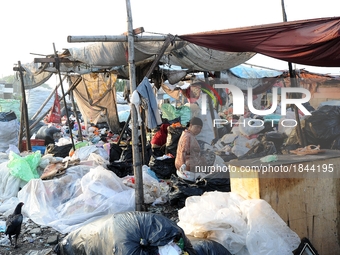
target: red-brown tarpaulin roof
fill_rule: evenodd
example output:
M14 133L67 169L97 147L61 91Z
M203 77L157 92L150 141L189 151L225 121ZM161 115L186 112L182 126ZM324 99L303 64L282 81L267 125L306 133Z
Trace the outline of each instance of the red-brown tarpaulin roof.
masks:
M340 67L340 17L335 17L331 18L322 18L289 22L278 23L256 26L240 28L220 30L178 36L182 39L201 46L217 50L235 52L254 52L269 56L278 59L294 63L313 66L334 67Z

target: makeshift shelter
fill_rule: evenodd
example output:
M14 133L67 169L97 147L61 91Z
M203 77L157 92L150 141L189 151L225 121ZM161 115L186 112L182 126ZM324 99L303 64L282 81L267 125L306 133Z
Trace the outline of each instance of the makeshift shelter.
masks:
M335 67L339 67L340 63L340 50L338 46L340 41L340 37L338 32L340 28L340 17L332 17L330 18L324 18L278 23L256 26L198 33L178 36L183 40L205 47L216 50L235 52L254 52L289 62L312 66Z

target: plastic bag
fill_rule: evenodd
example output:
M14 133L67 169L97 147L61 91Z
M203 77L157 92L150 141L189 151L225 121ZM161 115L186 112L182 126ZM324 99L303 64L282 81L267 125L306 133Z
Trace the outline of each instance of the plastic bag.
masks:
M194 196L187 198L185 207L179 210L179 220L178 224L185 231L186 235L191 235L200 238L205 238L214 240L222 244L230 253L235 254L242 250L246 243L247 225L240 209L240 204L244 199L235 193L227 192L216 192L205 192L201 197Z
M268 155L259 159L261 160L259 161L264 162L273 162L278 160L278 159L277 155Z
M232 255L223 245L213 240L206 239L193 237L194 236L187 236L192 244L193 247L198 255L208 255L206 254L213 255Z
M179 210L179 220L178 225L183 228L186 234L201 238L203 237L217 241L225 247L231 254L244 255L256 254L257 255L266 255L270 254L291 255L293 250L297 248L300 242L298 235L290 229L287 225L265 200L257 199L252 199L246 200L237 194L232 192L227 193L221 192L205 192L201 197L191 197L187 199L185 207Z
M20 188L20 184L21 180L18 178L10 174L10 170L7 166L8 162L4 162L0 164L0 201L3 201L12 197L16 197L18 192Z
M0 136L0 152L4 152L9 148L9 144L18 144L19 125L15 115L13 111L9 113L0 112L0 131L1 129Z
M151 170L155 172L156 176L161 179L168 179L172 176L171 175L176 173L175 160L175 158L170 158L158 159L153 156L152 155L149 162L149 166Z
M185 126L190 120L192 112L191 111L190 107L186 106L177 107L177 108L170 104L162 104L161 109L162 113L162 117L165 119L168 119L169 121L173 120L177 118L181 118L180 119L181 124Z
M169 200L171 205L176 205L180 208L184 207L186 199L191 196L199 196L203 194L203 192L195 183L191 183L180 178L172 174L171 179L171 183L172 183L169 195Z
M70 151L72 148L72 144L67 144L59 146L58 145L50 144L46 147L46 150L49 155L50 154L54 155L56 157L60 157L64 158L69 156L70 152Z
M287 225L265 200L253 199L242 202L241 207L247 219L248 230L246 244L248 250L250 254L266 255L270 254L291 255L293 250L294 250L300 245L300 239L298 235L290 229Z
M145 204L163 204L167 202L168 201L168 197L169 187L166 182L159 182L159 181L155 175L149 168L149 167L145 165L144 164L142 168L143 176L143 182L144 200ZM122 178L124 184L129 187L135 189L135 181L134 176L124 176L126 177Z
M94 168L84 165L76 165L78 166L69 167L64 175L51 180L43 181L40 179L34 179L27 183L18 193L19 200L25 203L25 212L27 216L37 224L42 225L49 226L61 233L68 233L104 215L134 210L135 204L135 191L123 184L122 180L113 173L100 166Z
M61 130L53 126L50 127L46 126L42 126L38 131L36 135L36 139L41 139L45 140L45 141L44 145L46 146L51 143L53 144L55 143L54 134L62 132L61 131Z
M82 254L101 255L105 254L126 255L158 255L159 251L158 247L168 245L171 241L183 243L183 249L190 255L196 254L190 242L180 227L174 222L162 215L145 212L127 212L125 213L120 213L105 216L70 233L57 245L54 251L58 254L69 255Z
M306 133L307 144L311 144L320 145L321 148L329 149L332 143L340 134L340 106L334 106L326 105L321 107L317 110L312 113L312 115L305 119L305 135Z
M39 175L37 171L37 168L39 164L41 157L41 152L37 151L24 157L21 157L21 156L14 153L15 152L10 151L9 156L10 161L9 161L7 166L10 170L10 173L14 176L28 182L32 179L40 178L39 177Z
M244 118L242 115L238 121L240 123L239 125L239 129L242 134L248 136L255 134L257 134L263 130L264 129L263 123L263 121L255 119L247 118L244 119Z
M185 127L175 127L169 126L168 128L168 132L166 144L166 148L165 150L166 154L170 153L171 154L175 157L177 152L177 148L178 142L182 133L185 129Z

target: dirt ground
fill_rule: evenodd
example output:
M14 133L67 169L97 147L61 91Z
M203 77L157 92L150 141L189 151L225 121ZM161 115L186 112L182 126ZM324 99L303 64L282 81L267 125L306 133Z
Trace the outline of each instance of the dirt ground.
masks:
M0 255L51 255L56 254L53 250L57 243L57 242L62 240L66 235L58 232L52 228L38 225L33 222L29 219L26 219L26 222L23 222L21 232L21 234L18 239L18 248L11 247L7 237L2 231L0 234ZM161 214L170 219L178 223L178 208L171 206L168 202L167 204L152 206L147 206L147 211L154 213ZM6 219L5 215L0 214L0 221L5 221Z

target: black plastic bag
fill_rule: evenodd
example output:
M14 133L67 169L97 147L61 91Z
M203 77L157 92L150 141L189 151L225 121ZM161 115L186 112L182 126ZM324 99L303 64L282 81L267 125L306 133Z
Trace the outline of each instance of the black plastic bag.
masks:
M180 137L182 133L186 128L182 127L174 127L170 126L166 129L168 129L167 139L165 151L167 155L168 153L172 154L175 158L176 157L177 149L178 142Z
M9 121L17 119L17 117L14 111L10 111L8 112L0 112L0 121L3 122L9 122Z
M59 255L74 255L78 254L89 255L102 255L106 254L125 255L159 255L158 247L166 245L172 241L179 242L183 242L184 250L191 255L197 255L189 240L185 235L183 230L174 222L162 215L145 212L124 212L105 216L70 233L62 240L57 245L53 250Z
M233 159L236 159L237 157L234 153L230 152L228 153L230 154L227 154L223 151L218 151L214 153L222 158L224 162L228 162Z
M120 159L122 153L122 149L119 145L115 143L111 143L110 146L110 151L109 162L113 162Z
M129 145L121 149L121 153L118 160L113 160L113 157L117 157L118 155L113 156L112 159L110 158L110 163L111 164L107 165L107 169L110 170L115 173L118 177L122 178L128 175L133 175L133 168L132 166L133 162L132 151L132 147L133 146ZM115 146L114 146L110 148L110 156L111 158L111 148L115 148L112 150L117 150L119 149Z
M266 141L270 141L273 142L277 152L279 155L281 152L281 148L283 145L284 140L288 137L287 136L285 133L271 132L269 132L265 134L265 137Z
M305 129L306 139L308 144L320 145L321 148L328 149L330 148L332 143L340 134L340 106L324 105L317 110L312 113L312 115L305 119Z
M256 158L274 154L279 154L279 151L277 150L275 145L274 142L270 141L267 140L266 135L261 135L257 138L260 142L251 148L247 153L243 155L238 157L239 160Z
M171 188L169 194L169 201L171 205L176 205L180 208L183 208L185 205L185 201L187 197L194 196L201 196L204 192L197 184L183 179L172 174L171 179Z
M217 172L206 175L205 177L201 179L196 181L197 186L204 192L216 191L225 192L229 192L231 191L230 182L230 176L228 171L224 172Z
M133 146L129 145L128 146L122 149L121 158L120 156L120 161L125 162L133 162L133 156L132 147Z
M128 175L134 175L133 162L133 157L132 146L130 145L120 148L119 145L115 144L116 145L111 145L110 150L110 164L107 165L107 168L115 173L118 177L122 178ZM145 148L145 153L146 161L148 161L149 155L151 152L151 148L148 144ZM142 152L142 149L140 145L139 147L139 151ZM119 150L121 150L120 156L118 157Z
M112 162L108 165L107 166L108 170L109 170L115 173L118 177L122 178L129 175L130 176L134 175L133 164L130 162L118 161L114 161L116 162Z
M64 158L68 156L72 148L72 144L67 144L60 146L58 146L54 144L50 143L46 148L46 150L48 154L52 154L55 157L60 157Z
M218 172L212 173L207 175L203 178L195 180L197 182L192 182L188 181L176 176L177 175L172 175L170 180L171 182L171 186L169 194L169 201L171 205L175 205L180 208L183 208L185 205L185 201L188 197L193 196L201 196L205 192L214 191L227 192L231 191L230 185L230 181L229 172Z
M37 139L41 139L45 140L45 141L44 145L46 146L52 143L53 144L55 143L54 134L62 132L61 131L61 130L53 126L50 127L46 126L42 126L38 131L35 138Z
M338 137L332 142L331 149L334 150L340 150L340 136Z
M157 157L153 156L150 157L149 165L150 169L155 172L156 176L160 179L168 179L172 176L171 175L176 173L175 160L175 158L169 158L161 159L157 159Z
M197 238L192 236L187 236L191 243L197 254L198 255L232 255L223 245L217 242L212 240L206 239Z

